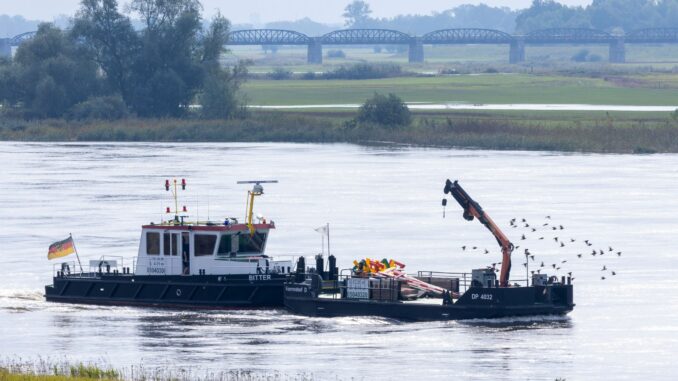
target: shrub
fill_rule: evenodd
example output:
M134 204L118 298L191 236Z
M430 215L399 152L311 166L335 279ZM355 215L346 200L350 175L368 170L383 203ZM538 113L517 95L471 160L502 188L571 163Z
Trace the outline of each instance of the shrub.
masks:
M596 54L590 54L588 57L588 61L593 62L598 62L602 61L602 57L600 55Z
M342 50L329 50L327 53L327 57L330 58L345 58L346 56L345 52Z
M292 76L292 72L288 70L281 67L277 67L268 75L270 79L277 80L286 80L291 78Z
M301 75L301 79L307 80L311 80L316 79L316 73L312 71L307 71L309 72L304 73Z
M408 107L399 97L392 93L385 95L375 93L373 97L369 99L360 107L356 120L363 123L373 123L385 126L395 127L396 126L405 126L411 124L411 114Z
M102 96L100 97L91 97L86 100L75 105L70 109L69 114L70 118L80 120L89 120L93 119L106 120L117 120L126 117L128 114L127 108L123 100L120 96Z
M575 54L571 57L571 60L577 62L585 62L587 59L588 54L589 56L589 51L586 49L581 49L580 51Z
M323 75L325 79L375 79L393 77L398 76L402 74L402 70L400 66L395 64L379 64L360 63L348 66L343 65L332 71L327 72Z

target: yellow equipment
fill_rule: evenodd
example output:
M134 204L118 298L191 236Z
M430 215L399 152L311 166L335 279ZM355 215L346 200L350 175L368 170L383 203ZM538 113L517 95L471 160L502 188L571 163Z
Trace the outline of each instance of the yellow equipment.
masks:
M254 200L256 196L260 196L264 194L264 189L261 183L278 183L278 180L256 180L254 181L238 181L237 184L254 184L252 190L248 191L246 203L246 223L249 229L251 235L254 235L255 229L252 221L253 219L253 212Z

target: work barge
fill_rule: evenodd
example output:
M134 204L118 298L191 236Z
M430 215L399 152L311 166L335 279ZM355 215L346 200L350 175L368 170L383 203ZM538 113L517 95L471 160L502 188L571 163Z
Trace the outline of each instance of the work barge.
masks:
M70 303L163 307L187 309L264 308L285 308L293 313L316 317L373 316L409 321L473 319L487 319L518 316L565 315L574 309L573 286L570 278L550 276L544 273L534 273L530 279L510 280L512 243L477 202L473 200L457 182L445 181L444 193L453 197L463 209L463 217L469 221L476 219L492 233L502 250L501 268L487 267L464 272L420 271L408 275L404 264L392 259L379 260L368 258L353 261L353 268L338 269L336 257L329 252L329 226L321 231L327 235L327 257L323 254L315 255L315 263L306 263L306 257L273 258L265 253L269 235L276 227L274 222L261 217L254 218L254 199L264 194L263 184L277 181L256 181L238 182L254 185L247 193L245 222L229 217L219 221L189 222L186 207L179 208L177 194L187 186L185 180L167 180L164 188L174 196L174 209L167 208L166 213L173 217L164 221L143 225L137 257L126 263L123 257L105 256L89 262L89 268L85 271L79 260L55 264L53 283L45 287L46 301ZM447 197L442 204L447 205Z
M533 274L531 280L509 281L511 266L511 256L514 246L494 222L457 182L447 180L444 189L444 194L449 194L462 206L464 218L469 221L477 219L493 234L502 250L502 260L498 280L495 267L475 269L468 273L420 271L411 276L404 271L405 265L393 260L384 259L380 261L367 258L359 262L355 260L353 269L343 270L335 277L336 269L330 273L319 271L303 274L299 272L285 286L285 306L292 311L301 315L327 317L350 316L374 316L413 321L480 319L542 315L565 315L574 309L572 282L570 278L551 276L540 273ZM443 206L447 206L447 199L443 199ZM323 268L320 262L315 268Z

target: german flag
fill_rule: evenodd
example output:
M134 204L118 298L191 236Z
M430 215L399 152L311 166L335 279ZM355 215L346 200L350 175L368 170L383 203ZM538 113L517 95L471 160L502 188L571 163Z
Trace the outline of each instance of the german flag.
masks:
M72 237L68 237L70 238L54 243L49 246L48 257L48 261L56 258L60 258L66 256L75 252L74 243Z

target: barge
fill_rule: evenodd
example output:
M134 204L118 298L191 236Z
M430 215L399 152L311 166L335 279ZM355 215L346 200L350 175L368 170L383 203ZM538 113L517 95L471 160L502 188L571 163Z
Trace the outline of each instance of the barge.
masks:
M217 222L189 222L185 205L180 211L176 195L179 189L185 189L187 182L174 180L172 185L168 179L165 183L165 190L173 193L175 206L174 210L167 208L166 213L175 215L170 220L142 225L140 242L137 257L126 263L123 257L107 256L90 261L86 270L79 261L64 262L54 266L53 284L45 286L45 297L47 301L56 302L107 305L124 305L204 309L276 307L283 307L283 285L289 274L293 272L293 260L277 260L265 254L267 241L270 233L275 227L275 223L262 218L255 222L253 216L254 199L264 193L262 184L272 181L239 182L253 185L252 191L248 191L246 207L246 222L240 223L236 218L226 218Z
M493 234L502 250L501 271L492 267L475 269L468 273L421 272L411 275L404 272L405 265L393 260L375 260L368 258L354 262L354 268L342 270L340 275L330 266L330 271L324 272L321 258L317 262L315 271L298 272L284 285L285 306L294 313L309 316L328 317L351 316L373 316L413 321L477 319L543 315L565 315L574 309L572 278L552 276L541 273L532 274L532 279L510 280L511 256L514 246L494 222L457 182L446 180L444 194L451 194L463 209L463 217L469 221L477 219ZM447 199L443 199L443 206L447 206Z

